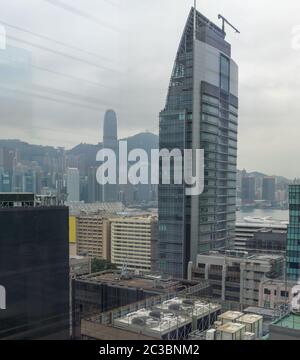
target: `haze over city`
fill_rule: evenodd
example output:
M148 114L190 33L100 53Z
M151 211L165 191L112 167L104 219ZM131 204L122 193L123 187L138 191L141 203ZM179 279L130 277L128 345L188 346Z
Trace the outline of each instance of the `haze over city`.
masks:
M25 119L21 110L7 108L7 121L1 125L1 138L17 138L32 143L70 148L81 142L96 143L102 138L101 128L105 110L112 107L117 113L119 122L119 137L125 137L144 130L158 133L158 115L164 106L170 74L186 18L183 14L188 14L193 1L172 0L116 1L73 1L72 6L66 7L59 1L29 0L25 2L15 0L2 2L1 20L4 24L16 26L20 29L6 26L8 45L24 48L31 52L31 77L35 96L31 98L33 109L32 116ZM257 170L270 174L279 174L291 178L300 176L298 164L299 142L299 109L300 52L297 46L300 4L297 0L279 1L257 1L242 2L237 0L215 1L199 1L198 9L218 24L217 13L225 15L241 32L240 36L227 28L227 39L233 45L233 55L240 68L240 92L238 166L250 170ZM68 93L77 105L51 101L38 97L49 93L49 86ZM54 71L58 73L83 79L99 84L84 82L39 70L38 67ZM64 44L85 50L68 49ZM55 93L56 98L67 94ZM56 43L40 36L55 39ZM57 52L46 51L43 47L49 48ZM72 57L61 56L60 51ZM83 9L79 13L73 9ZM18 29L32 31L27 33Z

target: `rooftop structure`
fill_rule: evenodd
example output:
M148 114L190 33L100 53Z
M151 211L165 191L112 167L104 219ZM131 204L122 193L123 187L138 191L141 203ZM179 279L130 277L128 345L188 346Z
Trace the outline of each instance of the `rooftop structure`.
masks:
M134 275L133 273L129 273L125 276L122 276L121 272L107 272L97 273L84 276L79 279L80 280L91 283L101 283L108 284L111 286L119 286L131 288L137 288L147 290L152 290L158 293L163 292L168 288L168 291L177 290L185 288L182 280L176 280L169 277L163 278L163 276L157 274L139 275ZM198 282L186 282L186 284L195 284Z
M33 193L0 193L0 208L7 208L30 207L44 207L55 206L59 205L59 203L56 196L52 195L36 195Z
M85 275L91 273L91 259L87 257L77 256L71 256L69 261L70 267L70 275L73 276L78 276Z
M213 327L208 330L202 332L196 331L189 335L189 340L250 340L261 339L263 336L263 316L256 314L250 314L234 311L228 311L218 316L218 321L214 322Z
M158 298L160 302L162 297L166 297L164 300L184 292L194 295L198 295L207 296L210 287L206 281L198 282L182 280L177 280L170 278L165 278L159 274L137 275L130 273L107 271L107 272L92 274L76 278L73 282L74 295L73 300L74 318L73 322L74 326L73 332L77 339L80 335L80 324L82 319L103 313L116 311L118 317L120 317L119 308L129 306L126 313L146 307L152 302L148 299ZM138 308L132 307L132 305L140 302L145 301L142 306L140 304ZM94 319L90 321L95 323ZM109 316L110 320L113 317Z
M81 213L92 214L96 214L100 212L104 212L108 214L114 214L120 212L122 212L125 208L123 204L119 202L107 203L100 203L87 204L80 202L76 203L66 203L67 206L69 206L70 215L77 216L81 214Z
M290 313L281 318L270 325L270 340L298 340L299 342L300 336L300 314L298 313Z
M118 328L125 329L128 331L140 333L158 339L183 339L187 338L188 334L194 330L199 328L204 329L209 327L213 320L221 310L221 306L217 304L207 303L200 300L181 298L177 297L164 302L152 309L141 309L135 312L126 315L118 319L114 320L113 325ZM203 324L205 320L207 324Z
M222 332L227 333L233 334L244 329L245 327L245 325L238 323L236 323L228 322L218 328L218 331Z
M291 309L295 310L300 308L300 286L295 285L295 283L287 281L283 279L268 279L261 282L259 289L259 306L266 308L274 309L284 305Z
M233 322L240 318L243 314L242 312L234 311L228 311L222 314L218 317L218 320L222 322L222 324L226 324L228 322Z

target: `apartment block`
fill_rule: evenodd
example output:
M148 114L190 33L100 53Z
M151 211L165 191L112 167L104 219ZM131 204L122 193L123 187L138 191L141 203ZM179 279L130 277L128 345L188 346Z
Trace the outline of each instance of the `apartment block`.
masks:
M111 219L111 262L117 265L119 269L125 268L130 271L137 271L148 272L153 269L152 256L154 249L153 243L155 243L157 239L157 218L146 216L148 217L122 217Z
M99 258L103 259L110 260L110 221L101 214L82 214L77 217L77 255L84 255L88 256L92 258Z

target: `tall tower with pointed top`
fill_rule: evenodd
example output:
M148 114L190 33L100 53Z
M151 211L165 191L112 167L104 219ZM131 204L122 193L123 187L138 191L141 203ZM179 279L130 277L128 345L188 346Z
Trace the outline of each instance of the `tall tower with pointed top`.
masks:
M225 39L226 33L192 7L187 20L177 53L169 86L165 108L160 114L159 124L160 128L160 149L205 149L205 190L201 196L186 196L185 184L159 185L159 232L158 267L162 273L167 273L176 277L186 277L189 261L195 262L197 255L211 250L229 248L234 237L235 221L237 146L238 101L238 67L231 57L231 46Z
M117 159L117 165L118 163L118 139L117 118L116 114L114 110L107 110L105 114L104 120L103 131L103 148L110 149L114 151L116 155ZM114 202L118 201L119 197L118 185L111 184L107 184L102 187L102 202Z

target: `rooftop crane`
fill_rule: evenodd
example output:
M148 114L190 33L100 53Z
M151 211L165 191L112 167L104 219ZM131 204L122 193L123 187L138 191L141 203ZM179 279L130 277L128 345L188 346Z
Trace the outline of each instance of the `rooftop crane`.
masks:
M226 18L219 14L218 17L218 19L222 19L222 29L224 33L225 31L225 23L229 25L229 26L235 30L235 32L240 34L240 31L229 22Z

